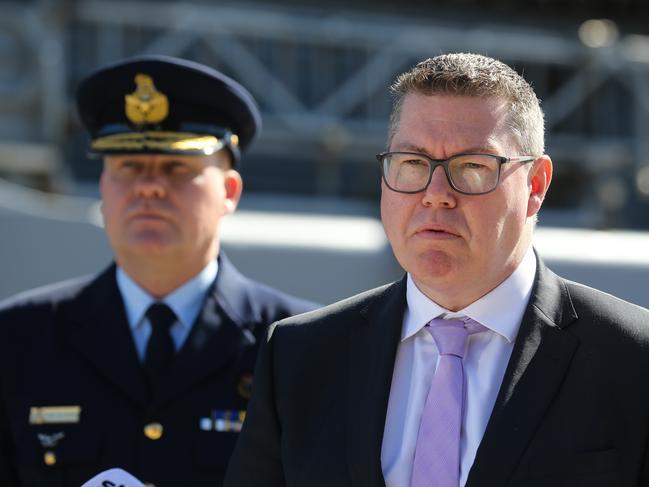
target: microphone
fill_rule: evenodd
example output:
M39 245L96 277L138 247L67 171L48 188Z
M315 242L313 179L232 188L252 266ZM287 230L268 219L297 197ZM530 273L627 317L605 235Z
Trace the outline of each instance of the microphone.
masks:
M84 483L81 487L145 487L144 484L132 475L121 468L113 468L100 473Z

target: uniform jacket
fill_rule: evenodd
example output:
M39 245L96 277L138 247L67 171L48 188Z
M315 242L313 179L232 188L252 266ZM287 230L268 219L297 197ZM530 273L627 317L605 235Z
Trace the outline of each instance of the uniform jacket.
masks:
M649 312L593 289L557 277L539 262L535 283L496 402L468 478L467 487L649 486L647 444L649 437ZM327 307L277 324L260 352L256 380L246 422L231 461L225 482L225 487L352 487L383 487L381 447L395 356L406 303L406 279Z
M113 467L122 467L142 480L158 486L220 486L237 434L236 429L246 409L258 347L269 323L314 307L309 303L290 297L241 275L225 257L220 256L217 278L185 343L176 356L171 373L156 398L149 397L115 278L114 264L96 278L65 282L11 299L0 305L0 486L78 486L100 471Z

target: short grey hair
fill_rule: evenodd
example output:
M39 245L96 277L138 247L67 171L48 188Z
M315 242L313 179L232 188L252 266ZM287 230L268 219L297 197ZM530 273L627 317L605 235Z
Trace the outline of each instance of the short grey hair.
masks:
M451 53L424 60L408 71L398 76L390 88L393 98L388 137L388 146L398 129L403 103L408 94L465 96L500 99L508 104L509 117L508 124L524 155L539 156L544 154L544 116L540 106L540 102L530 84L511 67L500 61L486 56L469 53Z

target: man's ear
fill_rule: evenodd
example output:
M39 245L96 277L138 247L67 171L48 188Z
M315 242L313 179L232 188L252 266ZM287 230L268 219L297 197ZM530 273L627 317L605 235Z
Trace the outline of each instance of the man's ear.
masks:
M528 175L528 185L529 195L527 212L527 216L531 217L535 215L539 212L552 179L553 169L552 162L549 156L544 155L535 159Z
M243 183L240 173L233 169L224 170L224 179L225 193L226 191L224 206L225 204L226 213L230 214L234 212L236 209L242 193Z

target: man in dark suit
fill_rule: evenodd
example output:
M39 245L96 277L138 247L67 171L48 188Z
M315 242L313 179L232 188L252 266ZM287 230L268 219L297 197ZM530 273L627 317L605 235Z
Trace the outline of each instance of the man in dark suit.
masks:
M470 54L448 54L424 61L396 79L388 151L378 156L383 174L381 205L382 221L395 254L407 273L402 280L272 326L258 360L256 380L246 421L226 474L225 487L330 486L398 487L519 486L649 486L649 389L645 371L649 370L649 312L596 290L560 278L547 269L531 247L533 229L552 176L552 162L544 152L542 111L531 86L511 68L491 58Z
M246 413L258 347L269 323L314 308L310 304L242 276L219 250L219 219L235 211L243 186L237 170L241 153L249 146L259 127L259 112L250 94L236 82L203 65L174 58L149 56L130 59L97 71L83 81L76 96L81 119L91 135L91 152L104 158L100 184L104 222L115 256L115 263L95 277L74 280L18 295L0 306L0 486L78 486L104 469L122 467L152 486L221 485L225 468Z

